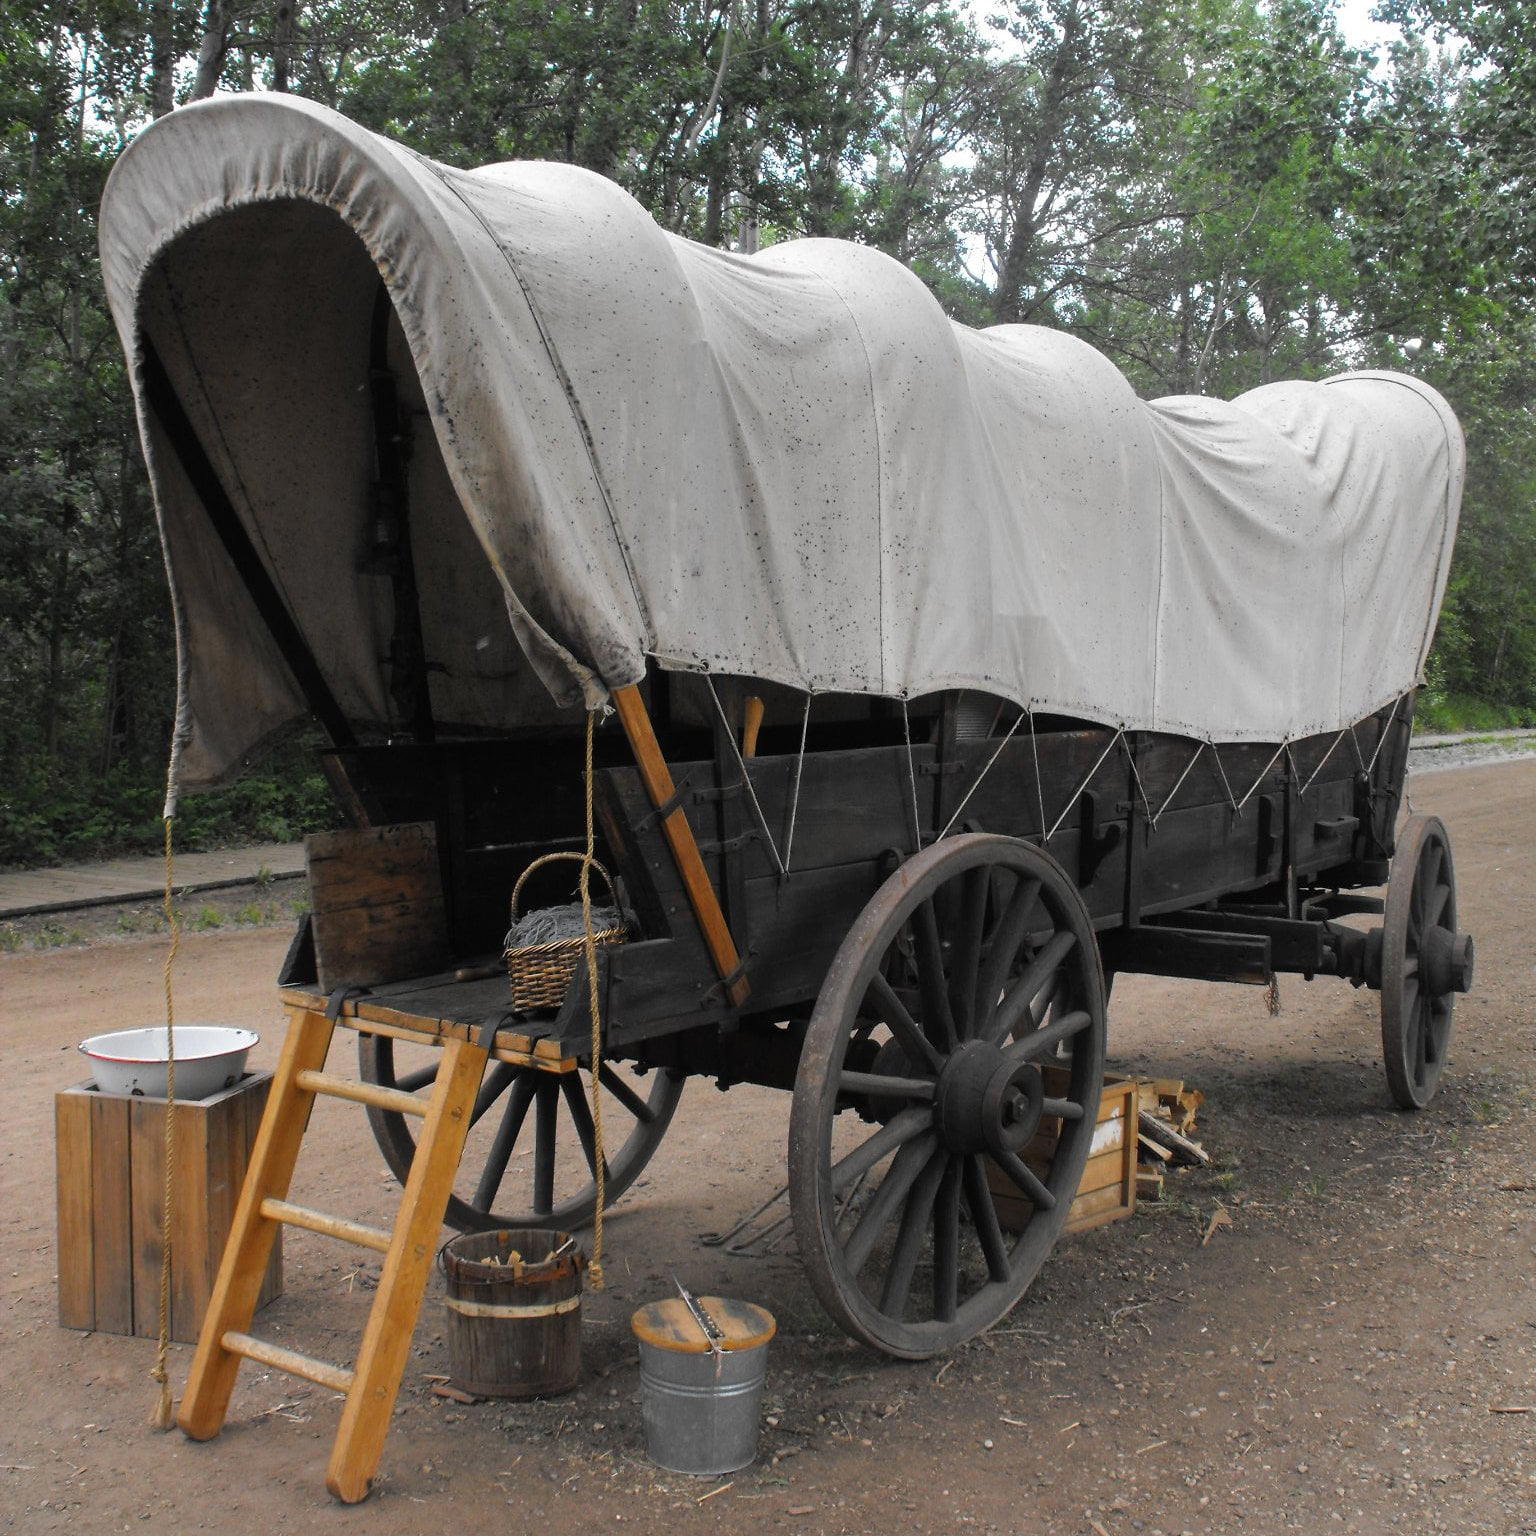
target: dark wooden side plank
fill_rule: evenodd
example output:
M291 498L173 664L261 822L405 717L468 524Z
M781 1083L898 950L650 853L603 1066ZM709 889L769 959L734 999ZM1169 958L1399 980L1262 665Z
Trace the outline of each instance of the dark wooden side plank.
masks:
M324 991L341 984L368 985L429 973L444 968L450 953L434 824L421 822L311 835L306 841L312 905L312 921L320 985Z

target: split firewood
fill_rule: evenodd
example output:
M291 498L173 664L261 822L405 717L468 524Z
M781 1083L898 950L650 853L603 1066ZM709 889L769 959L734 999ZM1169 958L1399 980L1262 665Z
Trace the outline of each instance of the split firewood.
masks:
M1138 1132L1138 1139L1139 1154L1143 1153L1161 1163L1169 1163L1175 1155L1172 1150L1162 1145L1143 1132Z
M1179 1160L1189 1162L1208 1167L1212 1159L1199 1143L1175 1130L1168 1122L1146 1112L1141 1112L1138 1117L1138 1128L1140 1133L1173 1152Z

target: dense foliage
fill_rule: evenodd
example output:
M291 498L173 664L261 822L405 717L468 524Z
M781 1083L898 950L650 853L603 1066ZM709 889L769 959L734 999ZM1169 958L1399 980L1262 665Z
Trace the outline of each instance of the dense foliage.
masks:
M1420 373L1448 393L1468 428L1471 460L1463 533L1430 673L1439 704L1470 695L1497 719L1536 714L1536 342L1531 305L1536 259L1536 7L1527 0L1382 0L1407 40L1379 59L1347 44L1326 0L997 0L982 13L950 0L361 0L300 4L293 0L17 0L0 13L0 476L0 863L52 858L152 836L172 701L172 636L132 408L96 268L94 215L111 160L150 118L217 91L270 88L307 94L450 163L536 156L573 160L619 180L671 230L743 251L800 234L831 234L872 243L914 266L953 315L976 324L1023 321L1070 328L1113 355L1144 391L1232 393L1271 378L1382 364ZM291 768L199 810L206 835L280 834L316 814L316 781Z

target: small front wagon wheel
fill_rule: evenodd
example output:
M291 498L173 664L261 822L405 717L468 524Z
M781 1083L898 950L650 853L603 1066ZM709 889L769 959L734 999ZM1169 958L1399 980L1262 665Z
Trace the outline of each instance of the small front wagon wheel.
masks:
M1452 1028L1455 994L1470 990L1473 964L1472 937L1457 931L1455 879L1449 837L1439 818L1416 814L1405 823L1394 857L1387 892L1381 942L1381 1020L1384 1060L1390 1093L1398 1106L1407 1110L1425 1107L1434 1095L1446 1059Z
M806 1034L791 1109L789 1180L799 1250L819 1299L852 1337L899 1358L926 1358L974 1337L1007 1313L1027 1289L1060 1232L1089 1154L1101 1089L1105 1047L1105 988L1091 920L1072 881L1050 856L1020 840L976 834L947 839L918 854L893 874L862 913L833 960ZM1012 1187L1016 1231L1005 1231L993 1190Z
M591 1080L589 1068L560 1075L494 1061L488 1064L473 1108L456 1190L449 1198L444 1221L463 1232L526 1227L568 1230L591 1223L596 1204L594 1135L590 1110ZM660 1068L647 1083L619 1063L603 1062L598 1081L604 1094L605 1200L613 1203L638 1178L661 1143L684 1088L684 1077ZM441 1052L437 1047L403 1044L386 1035L359 1033L360 1073L366 1082L426 1096L435 1084ZM416 1150L414 1130L403 1113L370 1106L367 1114L377 1142L391 1171L404 1185Z

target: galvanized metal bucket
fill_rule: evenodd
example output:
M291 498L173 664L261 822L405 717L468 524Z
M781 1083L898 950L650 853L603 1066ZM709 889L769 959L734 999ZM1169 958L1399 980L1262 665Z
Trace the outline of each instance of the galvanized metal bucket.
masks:
M558 1395L574 1388L580 1375L581 1273L586 1261L569 1235L532 1228L461 1234L444 1245L440 1257L447 1288L447 1332L452 1382L462 1390L483 1397L529 1397Z
M711 1476L737 1471L756 1459L769 1342L777 1325L769 1312L747 1302L702 1296L696 1301L720 1334L713 1342L696 1323L681 1298L655 1303L637 1310L631 1321L640 1349L642 1416L648 1455L661 1468L690 1475Z

